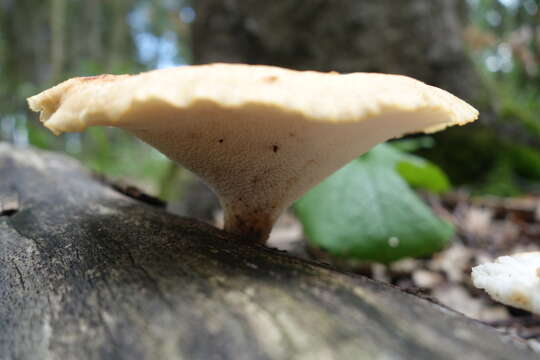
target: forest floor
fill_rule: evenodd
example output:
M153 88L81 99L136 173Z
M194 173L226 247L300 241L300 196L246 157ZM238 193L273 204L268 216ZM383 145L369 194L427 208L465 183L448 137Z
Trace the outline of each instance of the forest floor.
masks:
M405 259L387 266L379 264L365 264L333 259L319 250L308 247L302 236L301 225L290 213L281 218L271 236L270 245L313 260L327 262L343 270L352 271L396 286L408 292L450 308L478 321L493 327L503 333L520 337L528 342L533 349L540 352L540 316L504 305L491 300L484 291L473 287L470 274L472 267L504 255L527 251L540 251L540 196L533 195L517 198L477 197L472 198L463 192L455 192L439 197L430 195L425 197L435 213L456 225L456 236L451 245L443 251L423 259Z

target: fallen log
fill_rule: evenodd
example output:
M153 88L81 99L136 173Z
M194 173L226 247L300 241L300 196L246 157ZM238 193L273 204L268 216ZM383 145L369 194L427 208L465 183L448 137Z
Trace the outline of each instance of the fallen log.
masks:
M443 307L386 285L361 277L340 273L327 266L305 261L262 246L245 243L201 222L168 214L157 202L146 203L124 194L96 177L67 156L0 144L0 359L375 359L530 359L536 356L519 340L503 336L491 329Z

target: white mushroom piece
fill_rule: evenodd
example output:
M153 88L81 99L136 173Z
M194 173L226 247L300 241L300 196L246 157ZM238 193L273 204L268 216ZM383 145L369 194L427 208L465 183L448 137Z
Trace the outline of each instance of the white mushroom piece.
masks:
M236 64L212 64L164 69L133 75L107 75L73 78L28 99L29 107L40 114L41 122L55 134L82 131L91 126L112 126L119 127L133 134L200 176L217 193L225 214L225 230L264 244L277 217L301 195L336 170L380 142L414 132L433 132L457 124L461 125L475 120L479 114L474 108L447 92L405 76L365 73L340 74L309 71L295 71L277 67Z
M472 277L474 285L478 288L483 289L495 300L508 305L540 314L540 252L527 252L525 253L520 253L510 256L504 256L497 258L494 262L482 264L477 266L472 269Z

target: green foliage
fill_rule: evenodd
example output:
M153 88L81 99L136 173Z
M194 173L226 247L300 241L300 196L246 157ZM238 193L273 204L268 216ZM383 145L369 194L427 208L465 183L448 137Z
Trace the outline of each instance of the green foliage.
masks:
M433 164L421 158L411 155L406 158L397 164L396 169L401 176L414 188L421 188L429 190L435 193L441 193L449 190L450 186L448 178L440 168Z
M407 154L401 151L413 151L422 147L431 147L433 144L433 140L427 136L422 138L401 140L392 143L393 147L389 147L385 149L389 161L393 161L397 164L396 167L397 172L405 179L411 187L425 189L435 193L441 193L450 190L450 181L444 172L436 165L418 156L411 154Z
M368 153L356 159L314 188L295 204L295 210L311 243L322 248L337 256L382 262L389 262L405 257L413 257L427 255L444 247L453 235L453 229L451 225L437 218L410 188L397 171L401 164L408 164L405 172L415 185L425 184L429 187L438 190L448 187L448 182L437 168L424 160L403 153L387 144L381 144ZM414 174L414 168L431 180L418 180L422 177Z
M84 144L84 151L76 151L72 154L82 160L86 166L99 173L105 173L112 177L120 177L127 178L131 182L144 188L149 189L156 194L160 193L161 183L166 176L170 165L170 160L153 148L118 129L97 127L87 129L84 134L66 134L68 135L80 137L79 141Z
M532 135L540 139L540 120L537 115L540 114L540 103L538 100L540 97L540 91L532 89L528 90L520 89L508 81L506 82L497 82L494 87L497 91L496 95L499 102L499 115L504 121L521 123L528 131Z
M447 176L439 167L423 158L412 154L407 154L421 149L432 148L434 144L433 138L429 136L420 136L422 137L409 138L391 142L392 147L387 148L387 156L396 162L396 171L406 180L408 184L414 188L425 189L435 193L441 193L450 190L450 182Z
M475 176L457 181L466 183L476 193L486 193L503 196L512 196L531 189L540 189L540 152L537 147L540 142L540 104L538 100L540 96L540 55L538 37L540 30L539 14L540 0L517 0L511 1L489 0L475 0L469 2L471 11L472 27L477 36L469 38L471 53L484 87L479 97L481 109L492 109L494 114L484 113L481 117L488 118L487 125L480 135L474 134L475 139L453 150L467 154L474 153L482 171ZM507 134L488 129L494 124L500 128L509 129ZM484 142L482 150L476 145L474 149L469 145L480 138ZM461 177L460 173L449 168L451 174ZM491 152L486 153L485 148Z
M497 156L494 164L487 173L481 184L479 184L475 190L475 194L489 194L499 196L517 196L523 194L523 189L530 186L534 188L540 181L540 151L524 145L516 144L509 142L503 142L498 147L500 151Z
M501 157L492 169L488 173L485 180L482 185L478 187L475 192L477 194L487 194L499 196L516 196L520 194L519 188L516 184L514 170L511 161L506 157Z
M536 149L527 146L516 144L514 144L508 148L508 155L511 160L515 170L518 175L531 179L531 180L540 181L540 151Z
M28 140L31 145L46 150L55 148L55 145L53 144L54 140L59 140L50 136L50 132L38 123L31 123L27 125L28 127Z

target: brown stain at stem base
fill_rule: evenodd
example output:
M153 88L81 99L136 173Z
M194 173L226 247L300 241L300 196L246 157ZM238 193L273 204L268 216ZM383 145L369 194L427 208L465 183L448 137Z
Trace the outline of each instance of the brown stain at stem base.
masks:
M244 213L241 215L237 213L225 211L225 221L224 230L239 237L243 240L249 242L255 242L261 244L265 244L268 238L275 221L271 215L269 214L257 212L249 213Z

